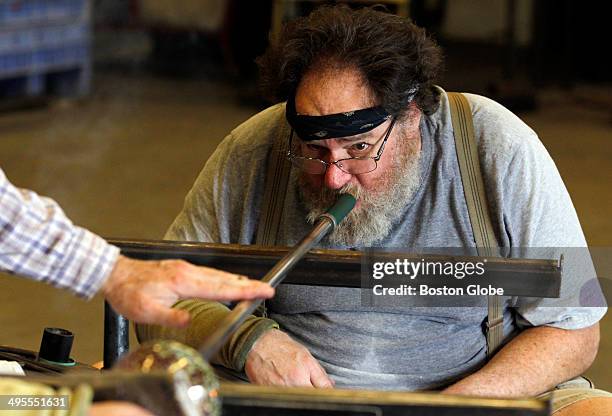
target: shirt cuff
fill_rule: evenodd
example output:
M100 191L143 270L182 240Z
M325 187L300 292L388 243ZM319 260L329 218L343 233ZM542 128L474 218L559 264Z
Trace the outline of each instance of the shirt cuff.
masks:
M279 326L276 322L266 318L259 318L258 322L252 327L246 336L232 364L233 369L240 372L244 372L244 368L247 357L256 341L267 331L273 329L279 329Z

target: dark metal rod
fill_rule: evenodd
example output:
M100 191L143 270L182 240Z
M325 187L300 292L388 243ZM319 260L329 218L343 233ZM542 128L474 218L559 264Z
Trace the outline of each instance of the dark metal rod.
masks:
M183 259L197 265L219 268L231 272L246 275L251 278L260 279L284 256L290 251L287 247L268 247L248 245L167 241L110 239L109 242L121 248L123 254L129 257L146 260ZM494 257L488 257L485 277L490 284L499 287L504 287L504 292L511 296L555 297L561 280L561 265L558 259L529 259ZM344 250L311 249L286 277L283 283L302 285L358 288L363 287L362 274L362 267L373 254L365 252ZM467 262L479 261L476 251L467 248L462 252L471 255L451 255L420 253L392 252L375 253L376 261L393 261L398 258L416 261Z
M315 245L333 228L334 224L330 219L323 217L315 226L311 232L298 243L296 247L282 258L262 279L263 282L266 282L275 288L281 282L289 271L295 266L298 261L302 259L307 252Z
M295 248L283 257L261 280L268 283L273 287L277 287L283 280L287 274L304 255L326 235L334 226L334 222L330 219L326 217L321 217L311 232L298 243ZM244 321L264 301L260 299L240 301L228 315L226 315L217 328L205 341L200 348L200 352L205 360L210 360L212 357L227 340L230 336Z

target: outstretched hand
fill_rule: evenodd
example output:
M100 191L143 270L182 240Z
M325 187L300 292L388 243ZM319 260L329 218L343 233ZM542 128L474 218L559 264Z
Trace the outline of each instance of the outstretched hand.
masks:
M142 261L120 256L117 263L102 288L102 292L115 311L138 323L153 323L166 326L183 327L189 324L189 312L171 308L180 298L202 298L212 300L231 300L273 297L274 289L267 284L230 273L207 267L196 266L181 260Z

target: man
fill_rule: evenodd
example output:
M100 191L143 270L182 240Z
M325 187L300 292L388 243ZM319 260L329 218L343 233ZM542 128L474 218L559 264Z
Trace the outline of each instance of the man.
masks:
M292 171L285 197L277 244L294 245L310 228L309 222L346 190L359 196L357 206L321 246L339 248L392 247L475 247L458 166L446 92L433 85L441 63L439 48L420 29L400 18L370 9L353 11L345 7L324 7L288 25L259 62L265 87L274 99L287 102L264 110L231 132L212 155L187 197L183 209L168 231L168 238L253 245L259 223L267 164L275 155L271 145L278 136L289 142ZM507 343L488 364L483 326L487 308L418 308L398 310L363 306L354 290L282 285L268 305L268 318L251 316L216 358L220 364L245 373L252 382L264 384L406 390L441 389L448 393L500 397L537 396L584 372L595 358L599 337L598 322L605 312L604 308L544 308L536 303L522 306L505 304L504 329ZM587 247L572 203L554 164L534 132L510 112L487 98L467 94L473 115L483 173L497 239L502 247ZM139 327L140 338L172 337L195 345L228 310L219 304L185 301L176 306L193 313L193 323L187 332ZM611 406L608 393L590 389L554 397L556 415L605 413Z

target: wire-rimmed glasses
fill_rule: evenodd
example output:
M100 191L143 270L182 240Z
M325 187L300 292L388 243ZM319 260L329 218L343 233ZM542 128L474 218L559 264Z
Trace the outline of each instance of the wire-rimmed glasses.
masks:
M290 162L297 168L307 173L320 175L324 174L329 166L335 165L341 170L346 173L353 174L363 174L371 172L377 168L377 164L381 157L390 134L397 119L394 117L386 131L378 142L382 139L382 143L375 157L355 157L345 158L330 162L327 162L318 158L303 156L298 156L291 153L293 134L292 128L289 140L289 149L287 156Z

